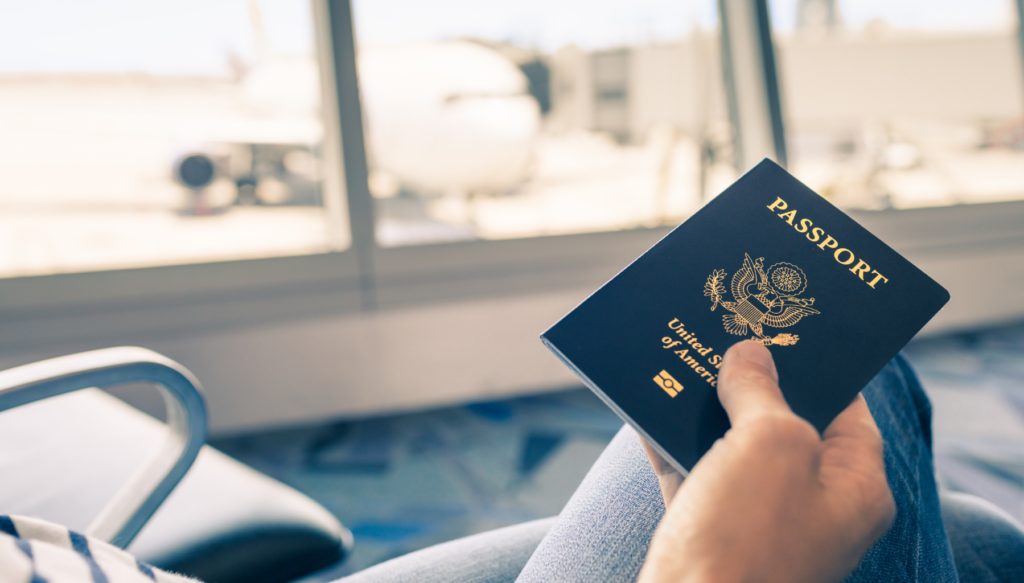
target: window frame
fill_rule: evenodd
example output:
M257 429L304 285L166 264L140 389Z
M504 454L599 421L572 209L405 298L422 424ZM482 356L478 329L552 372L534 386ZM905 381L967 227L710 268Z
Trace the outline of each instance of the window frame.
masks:
M345 249L327 253L0 279L0 352L69 345L94 347L98 343L117 342L141 333L169 334L341 314L372 314L377 311L455 302L470 299L506 297L599 286L670 230L662 227L492 241L482 240L384 248L376 240L373 200L369 191L355 55L351 0L312 0L325 89L325 154L335 163L324 187L334 202L326 203L328 218L336 225L348 224L351 244ZM731 50L724 71L729 99L751 99L749 87L759 85L760 114L734 117L740 135L757 125L768 134L767 144L784 148L778 87L764 63L774 63L774 55L763 52L771 33L766 0L718 0L724 37L741 33L749 37L742 50ZM870 229L874 223L900 237L890 218L858 216ZM944 245L939 236L926 237L912 244L917 250ZM1024 202L1005 206L1014 217ZM750 26L738 27L736 14L743 14ZM1014 236L1007 225L1002 240ZM990 238L991 234L978 233L977 240Z
M484 297L499 297L599 285L669 231L664 227L492 241L479 240L388 248L377 244L373 200L368 188L351 3L347 0L312 0L321 67L325 126L324 151L329 170L325 183L325 208L332 225L349 228L349 247L339 235L332 244L338 251L317 254L41 275L0 279L0 327L8 331L0 340L0 350L44 349L52 345L88 345L129 337L143 330L150 334L166 334L332 314L351 314Z
M223 432L365 414L558 388L573 380L525 331L552 323L554 310L570 308L669 232L668 227L490 241L482 240L388 248L377 245L372 200L368 193L364 145L350 130L361 121L358 90L339 93L337 80L356 74L350 0L313 0L325 90L325 125L324 157L334 164L325 184L327 217L342 232L347 221L352 235L349 248L339 236L334 251L317 254L0 279L0 368L67 353L112 345L135 344L162 350L194 370L208 384L212 431ZM1009 203L850 215L950 289L955 301L928 326L934 332L1024 315L1024 297L1005 297L1024 274L1023 200ZM725 67L727 96L762 104L735 118L739 135L761 132L762 153L769 156L781 123L763 91L751 97L749 88L766 85L763 46L771 27L766 18L752 18L767 0L722 0L755 24L758 37L730 55L731 67ZM380 373L398 369L422 373L415 384ZM741 34L723 18L724 34ZM348 34L348 47L333 40ZM530 321L516 329L517 317ZM946 235L956 229L956 241Z

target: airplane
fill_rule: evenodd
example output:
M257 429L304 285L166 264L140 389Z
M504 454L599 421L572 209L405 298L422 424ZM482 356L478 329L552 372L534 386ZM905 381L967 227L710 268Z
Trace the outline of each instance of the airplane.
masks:
M368 158L372 167L371 190L378 197L392 197L402 189L422 195L486 193L497 194L510 190L525 179L533 159L533 142L540 128L541 110L525 71L496 49L471 39L359 48L358 59ZM174 159L172 172L177 182L193 193L192 212L202 215L230 205L319 205L319 144L323 127L318 123L320 84L318 65L311 55L287 55L272 49L257 1L249 0L248 9L258 54L256 63L249 67L235 58L231 61L239 75L237 88L244 103L259 116L250 127L212 128L203 134L200 147L187 148Z
M94 205L178 210L184 214L205 214L239 205L319 205L321 201L321 67L314 53L290 54L271 44L256 0L247 2L256 55L247 62L229 50L225 56L232 76L158 75L136 72L60 72L4 73L0 123L11 146L4 163L5 187L0 190L0 203L22 206L65 205L87 200ZM400 46L358 47L367 144L375 194L385 196L403 190L426 196L452 192L504 193L526 178L533 155L533 144L542 116L526 75L509 57L479 41L453 40ZM55 177L46 171L56 163L75 170Z

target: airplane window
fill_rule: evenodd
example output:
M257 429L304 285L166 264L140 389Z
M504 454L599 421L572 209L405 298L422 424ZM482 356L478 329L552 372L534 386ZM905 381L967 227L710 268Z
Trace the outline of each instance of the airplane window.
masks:
M843 207L864 209L911 208L1024 199L1024 83L1015 9L1012 0L939 1L927 0L772 0L771 6L779 66L791 170L807 184Z
M354 0L354 14L371 190L376 202L378 242L385 247L458 240L501 239L625 229L676 224L737 178L732 165L732 137L723 89L715 2L711 0L640 0L628 3L586 0L521 0L501 3L460 0Z
M319 72L310 4L280 0L184 0L140 3L129 0L66 1L48 0L7 5L0 27L0 277L313 253L345 247L348 234L328 217L325 200Z

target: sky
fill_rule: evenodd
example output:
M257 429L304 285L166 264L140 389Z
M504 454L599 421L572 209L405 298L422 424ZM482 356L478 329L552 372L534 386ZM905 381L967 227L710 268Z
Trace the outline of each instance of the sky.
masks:
M245 0L19 0L0 0L0 71L143 71L165 74L229 75L228 54L233 53L251 63L256 57L255 40ZM290 53L311 52L313 44L310 2L298 0L258 0L270 40L276 50Z
M257 58L246 0L0 0L0 71L145 71L158 74L229 75L228 56L234 54L251 63ZM684 35L695 26L710 28L717 22L714 0L353 0L358 40L361 44L388 44L472 36L507 41L548 52L570 43L589 49L621 45L669 41ZM840 9L848 28L855 30L880 17L893 28L928 31L975 30L1006 26L1014 21L1012 0L840 0ZM292 53L310 52L314 44L309 0L258 0L272 44L277 51ZM780 33L792 29L797 0L770 0L773 25Z
M407 40L424 41L470 35L509 41L550 52L570 42L589 49L678 38L697 25L710 29L717 24L716 0L514 0L502 2L473 0L354 0L358 40L363 43L395 43ZM886 20L893 28L931 31L946 30L974 30L1006 26L1015 20L1012 0L840 0L840 10L848 27L855 30L878 18ZM795 24L797 0L769 0L773 27L780 32L791 30Z
M511 41L517 44L550 52L569 42L585 48L595 48L676 39L696 25L711 27L716 23L715 0L519 0L503 1L457 0L354 0L358 42L372 44L395 43L406 39L422 41L463 36L472 36Z

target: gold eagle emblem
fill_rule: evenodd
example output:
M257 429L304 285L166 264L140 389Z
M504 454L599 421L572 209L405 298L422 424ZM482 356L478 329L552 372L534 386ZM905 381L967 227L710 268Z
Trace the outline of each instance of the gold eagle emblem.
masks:
M770 266L767 270L763 269L763 257L753 261L749 254L745 254L743 266L731 277L731 291L734 301L724 301L725 290L722 283L727 273L723 270L716 270L709 276L705 286L704 295L712 298L711 312L720 305L731 313L723 316L725 331L737 335L745 335L749 329L755 335L750 339L766 345L788 346L798 343L799 336L786 333L779 334L773 337L765 334L764 327L783 328L794 325L804 317L821 313L811 307L815 298L798 298L807 288L807 277L799 267L783 261Z

